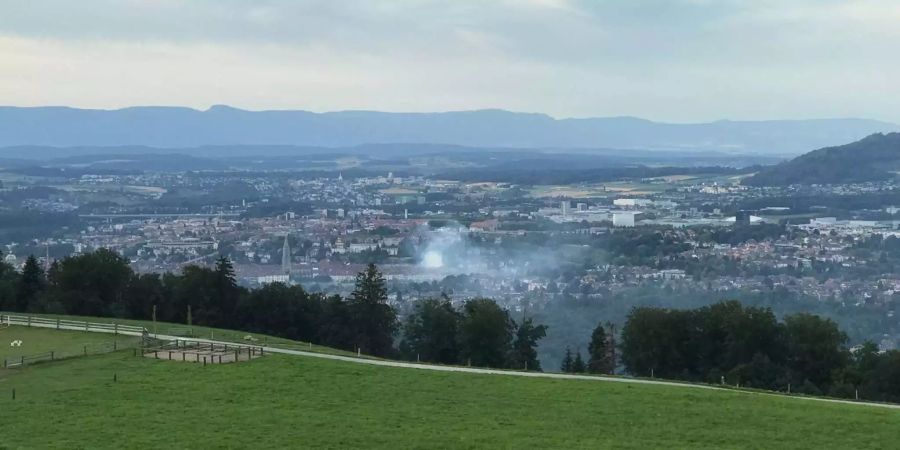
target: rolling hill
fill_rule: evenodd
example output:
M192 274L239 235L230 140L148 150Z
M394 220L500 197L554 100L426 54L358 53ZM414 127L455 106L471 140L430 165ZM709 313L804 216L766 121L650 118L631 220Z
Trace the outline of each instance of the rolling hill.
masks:
M900 133L883 134L879 133L849 144L824 148L810 152L783 163L765 168L754 175L743 180L743 184L754 186L783 186L793 184L829 184L852 183L883 180L896 176L892 173L900 168Z
M723 121L689 124L662 123L630 117L556 119L543 114L488 110L435 113L392 113L372 111L349 111L322 113L296 110L272 111L247 111L225 106L215 106L205 111L178 107L137 107L114 110L93 110L62 107L0 107L0 147L35 145L64 147L77 146L123 146L188 147L243 144L342 147L368 144L405 143L455 145L474 147L550 148L600 148L699 151L719 151L738 153L797 154L807 149L858 139L876 132L900 131L898 124L860 119L741 121Z

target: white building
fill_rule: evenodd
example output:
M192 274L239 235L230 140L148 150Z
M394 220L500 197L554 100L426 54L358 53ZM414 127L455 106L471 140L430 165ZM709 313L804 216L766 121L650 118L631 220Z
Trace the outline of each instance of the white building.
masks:
M614 199L613 203L615 206L627 208L641 207L645 207L651 205L652 201L648 199L632 198L617 198L619 199Z
M614 226L619 227L635 227L635 215L638 213L634 212L617 211L612 213L613 219L612 221Z
M267 276L261 276L257 277L257 283L262 284L268 284L277 282L279 283L290 284L290 275L269 275Z

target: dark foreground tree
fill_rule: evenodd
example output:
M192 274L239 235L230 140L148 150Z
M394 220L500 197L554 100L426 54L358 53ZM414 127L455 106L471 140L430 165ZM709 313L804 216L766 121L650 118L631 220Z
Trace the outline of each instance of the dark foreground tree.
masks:
M30 255L26 260L19 281L17 285L16 294L17 299L15 307L17 311L21 312L30 311L37 311L41 309L38 306L41 296L46 286L45 273L34 256Z
M532 370L541 371L540 361L537 358L537 351L538 341L546 336L547 327L544 325L535 325L532 318L527 318L523 322L516 330L516 334L510 359L510 363L513 368L523 368L527 370Z
M564 373L571 373L573 370L573 365L574 359L570 348L566 347L565 354L560 367L560 371Z
M460 315L452 306L447 298L439 299L425 299L416 303L412 312L407 317L404 323L403 330L404 337L400 347L404 357L411 360L418 359L422 361L435 362L446 364L455 364L459 362L460 349L458 339L459 331Z
M601 322L593 331L590 342L588 346L588 362L587 371L591 373L602 373L607 374L612 372L613 365L611 361L611 354L608 342L608 335Z
M508 357L510 353L512 341L512 334L515 324L510 318L507 311L502 308L494 301L490 299L481 298L467 301L463 307L462 318L460 329L461 361L477 366L486 367L507 367Z
M587 368L585 363L581 355L580 349L578 350L572 365L572 373L584 373Z
M353 329L359 349L364 353L377 356L385 356L391 352L393 344L393 338L398 326L396 313L392 307L387 304L387 290L383 276L374 264L369 264L365 270L357 275L355 288L350 297L349 304L352 319Z

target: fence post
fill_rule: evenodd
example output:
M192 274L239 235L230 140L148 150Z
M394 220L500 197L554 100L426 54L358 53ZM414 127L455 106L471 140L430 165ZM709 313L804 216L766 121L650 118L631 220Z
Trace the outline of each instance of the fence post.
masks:
M26 357L22 356L20 362L20 366L23 366L24 368L24 362L25 358Z
M182 352L182 361L186 361L186 353L184 352Z
M116 323L114 323L114 334L117 335L118 333L118 324Z
M115 352L117 349L117 341L114 341L114 346L113 344L114 350Z
M29 327L31 326L32 318L31 316L27 316L27 326Z
M203 358L203 365L205 368L206 364L207 359L205 355Z
M55 359L54 355L54 351L52 351L50 352L51 356L51 361Z
M172 358L172 352L170 351L168 351L168 360L171 360Z
M56 329L60 329L60 320L58 317L56 320Z

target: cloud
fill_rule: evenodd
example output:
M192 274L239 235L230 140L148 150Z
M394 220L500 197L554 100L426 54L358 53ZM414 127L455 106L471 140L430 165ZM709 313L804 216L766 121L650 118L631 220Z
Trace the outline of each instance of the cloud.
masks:
M138 104L179 104L198 107L221 103L250 108L438 110L492 107L545 112L558 116L631 115L675 121L753 118L861 116L900 121L900 108L891 100L899 97L900 61L890 56L900 51L900 6L888 0L718 0L641 0L619 1L532 0L463 0L447 2L424 0L264 0L249 2L238 0L35 0L0 4L0 103L29 105L56 104L95 107L117 107Z

